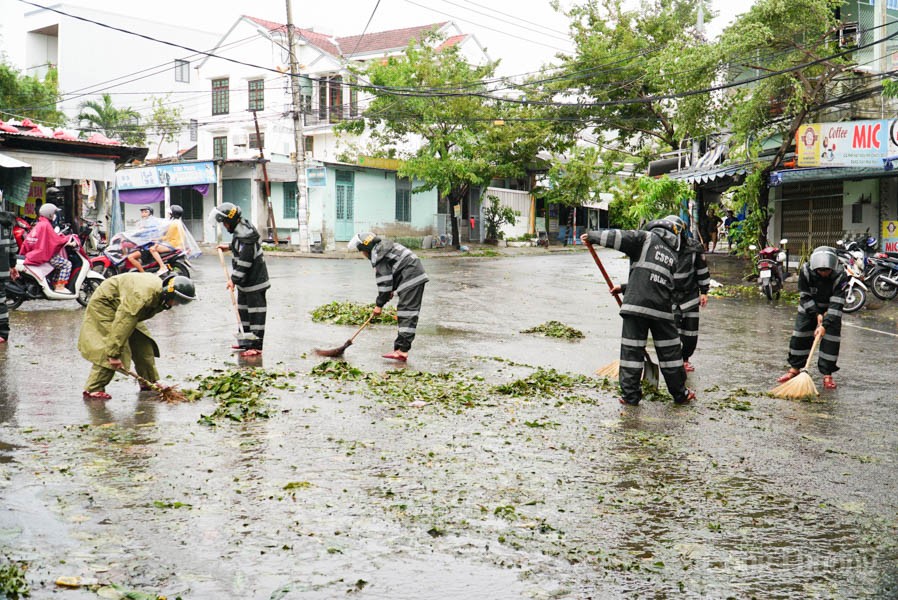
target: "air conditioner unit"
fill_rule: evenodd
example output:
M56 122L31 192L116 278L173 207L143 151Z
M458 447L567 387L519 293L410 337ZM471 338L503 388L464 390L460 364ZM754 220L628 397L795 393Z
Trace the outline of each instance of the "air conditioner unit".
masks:
M234 146L248 146L248 134L245 132L241 132L234 134L232 138Z

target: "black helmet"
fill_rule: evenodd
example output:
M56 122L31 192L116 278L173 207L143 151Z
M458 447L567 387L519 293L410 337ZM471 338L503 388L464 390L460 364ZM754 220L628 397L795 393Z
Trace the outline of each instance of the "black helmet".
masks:
M54 186L46 188L45 196L48 202L53 201L57 201L62 200L64 196L64 192L60 189Z
M188 277L180 275L168 275L162 282L162 287L163 291L162 298L164 303L172 299L177 299L180 304L186 304L196 299L195 285Z
M183 208L177 205L173 205L169 207L169 212L172 218L179 219L183 216Z
M681 226L674 223L666 219L655 219L649 222L643 227L647 232L657 228L661 228L671 232L678 236L685 228L685 223Z
M358 233L349 241L347 248L350 250L356 249L360 251L370 253L377 244L381 242L381 238L371 232L361 232L363 233Z
M813 251L809 260L809 266L811 270L815 271L819 269L827 269L834 270L838 261L836 251L832 247L824 246L820 246Z
M239 222L242 215L240 207L230 202L225 202L220 205L213 208L212 213L216 222L223 223L228 227L231 228L235 227Z
M143 206L138 209L142 212L143 211L148 211L150 215L153 215L154 214L154 210L152 207L148 206Z

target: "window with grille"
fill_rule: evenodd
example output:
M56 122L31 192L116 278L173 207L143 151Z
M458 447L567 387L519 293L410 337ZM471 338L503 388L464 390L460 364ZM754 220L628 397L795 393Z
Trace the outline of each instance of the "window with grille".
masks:
M397 178L396 185L395 212L395 220L398 222L411 222L411 184L409 179L403 178Z
M198 139L198 121L194 119L190 119L189 124L189 140L192 142L196 142Z
M330 107L329 118L330 122L337 122L342 120L343 112L343 100L342 77L335 76L329 79L329 109Z
M350 171L336 171L335 175L336 193L336 216L337 220L354 220L354 173Z
M189 62L184 60L175 60L175 81L189 83L190 79L189 68Z
M305 149L306 153L314 155L314 137L310 136L305 136Z
M220 79L212 80L212 115L229 114L229 78Z
M264 79L259 79L257 80L252 80L248 82L248 98L249 96L248 110L264 110Z
M284 198L283 203L283 219L296 219L298 215L297 209L298 203L298 190L296 182L283 182L283 189Z
M213 159L227 159L227 139L226 135L221 137L213 137Z
M265 142L265 134L261 133L259 137L254 133L250 133L248 136L248 144L249 148L264 148ZM261 140L259 139L261 135Z

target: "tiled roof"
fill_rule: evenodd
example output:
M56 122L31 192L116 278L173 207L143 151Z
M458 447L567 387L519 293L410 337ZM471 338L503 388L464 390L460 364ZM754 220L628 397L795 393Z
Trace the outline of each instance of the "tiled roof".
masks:
M462 34L460 35L452 36L446 39L436 50L442 50L458 44L462 42L462 41L469 36L466 34Z
M425 25L379 32L367 33L363 36L352 36L337 38L338 45L347 53L360 54L389 50L406 47L411 40L420 40L427 32L439 30L446 22Z
M448 22L440 22L425 25L359 35L335 38L309 29L295 28L296 33L317 47L335 56L344 56L344 53L361 54L405 48L413 40L421 40L428 32L440 30ZM265 28L271 32L286 31L286 25L272 21L244 15L245 18ZM459 35L448 38L440 45L441 49L454 45L462 41L467 35Z

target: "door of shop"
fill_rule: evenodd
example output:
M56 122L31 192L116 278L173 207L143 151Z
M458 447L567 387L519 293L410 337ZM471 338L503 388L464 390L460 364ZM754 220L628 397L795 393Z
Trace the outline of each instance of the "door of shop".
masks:
M783 190L780 214L780 229L783 237L789 240L789 246L793 254L800 252L803 256L819 245L832 245L843 235L843 186L841 180L819 182L806 182L786 185Z
M350 171L337 171L335 178L336 210L335 241L349 241L352 237L354 233L354 174Z
M183 214L182 219L186 228L197 241L204 241L203 236L205 216L203 213L203 195L191 187L174 187L170 189L170 204L180 206L183 210Z

